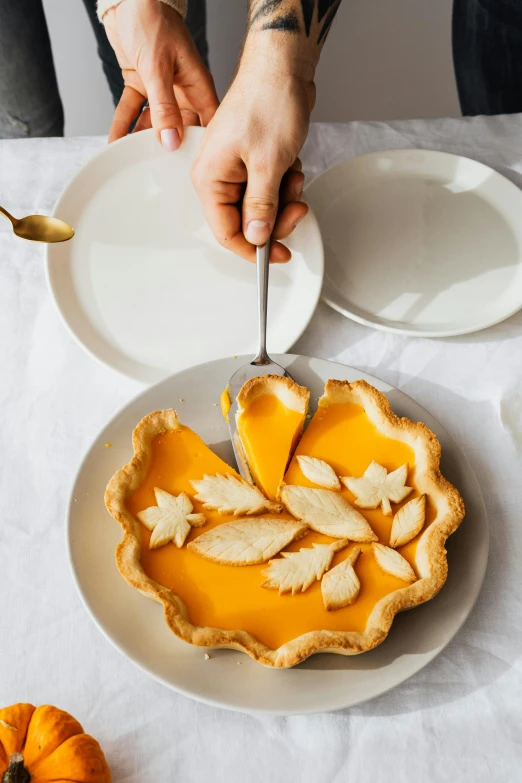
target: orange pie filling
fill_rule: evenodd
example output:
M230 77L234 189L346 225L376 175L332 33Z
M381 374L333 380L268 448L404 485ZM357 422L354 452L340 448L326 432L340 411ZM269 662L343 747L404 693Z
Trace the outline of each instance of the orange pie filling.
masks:
M277 590L261 588L268 565L230 566L210 561L187 549L187 544L208 530L235 519L204 507L196 498L191 480L201 480L204 475L237 474L208 448L200 438L185 425L180 430L158 435L151 443L151 464L144 482L127 500L127 508L134 516L157 503L153 488L158 487L176 496L183 491L189 495L195 513L203 513L207 520L205 526L191 529L184 546L177 548L172 542L153 550L149 548L151 532L141 525L141 563L147 575L179 596L186 605L190 621L197 626L248 631L272 650L307 632L319 630L364 631L370 614L378 601L389 593L406 586L406 582L381 570L372 553L370 544L351 544L335 555L331 568L349 556L355 545L362 549L354 568L362 587L354 604L332 611L325 610L320 581L316 581L304 592L279 594ZM326 461L339 476L362 476L373 460L391 472L408 463L410 481L414 459L414 451L403 443L383 436L372 423L361 406L351 403L320 407L303 435L284 477L286 483L314 487L301 471L297 457L303 455ZM252 402L241 424L241 436L255 457L256 479L268 495L275 499L290 454L302 427L303 414L288 409L275 395L264 394ZM399 507L419 494L415 488L404 502L393 505L393 515L385 516L380 509L361 509L382 544L388 545L393 517ZM331 543L336 540L312 531L286 547L284 551L297 551L314 543ZM398 550L414 568L417 537ZM257 516L293 519L288 512L277 514L265 512ZM344 486L340 494L354 506L355 496ZM427 503L425 525L435 518L434 509Z
M220 399L220 405L223 417L228 424L229 421L229 414L232 404L230 397L228 385L221 394Z

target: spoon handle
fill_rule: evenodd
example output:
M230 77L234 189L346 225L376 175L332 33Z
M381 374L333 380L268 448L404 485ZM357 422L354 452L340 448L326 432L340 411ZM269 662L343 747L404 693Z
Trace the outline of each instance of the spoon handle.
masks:
M267 318L269 269L270 240L265 245L257 247L256 252L257 274L258 307L259 329L259 337L258 352L252 364L265 365L270 364L270 359L267 353L266 346Z
M14 227L17 221L9 212L2 207L0 205L0 214L4 215L11 223Z

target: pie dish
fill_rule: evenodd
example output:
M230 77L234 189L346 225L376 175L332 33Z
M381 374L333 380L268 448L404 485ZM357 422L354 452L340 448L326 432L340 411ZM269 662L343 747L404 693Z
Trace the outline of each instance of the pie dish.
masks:
M444 584L447 573L445 540L463 520L464 508L458 492L439 474L440 448L435 436L423 425L396 418L383 395L363 381L351 382L328 381L315 414L298 444L274 500L246 483L169 410L152 413L141 421L133 433L134 458L113 477L106 490L106 506L125 532L117 550L117 567L131 585L163 604L168 627L184 641L207 647L229 647L242 650L269 667L290 667L319 651L350 655L372 649L386 638L396 613L431 599ZM170 542L151 548L152 535L161 527L153 543L170 534ZM257 457L261 471L271 452Z

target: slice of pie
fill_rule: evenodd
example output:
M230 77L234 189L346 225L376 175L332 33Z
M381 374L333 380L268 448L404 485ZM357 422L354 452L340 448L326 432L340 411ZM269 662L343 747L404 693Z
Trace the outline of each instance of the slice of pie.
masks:
M237 420L238 433L254 482L267 497L273 500L277 500L279 488L291 457L302 433L308 407L310 392L287 377L268 375L251 379L244 384L237 398L238 405Z
M301 437L308 401L308 391L284 378L249 381L239 395L241 433L257 483L251 486L208 448L198 435L180 422L174 410L158 411L142 419L133 434L134 458L109 481L105 504L125 533L117 549L117 566L124 577L142 593L162 603L168 625L179 638L201 647L235 647L270 667L291 667L318 651L354 655L374 648L386 638L396 613L431 599L444 584L447 573L445 541L463 519L464 507L459 492L439 474L440 446L435 436L424 425L395 417L385 396L365 382L328 381L314 417Z

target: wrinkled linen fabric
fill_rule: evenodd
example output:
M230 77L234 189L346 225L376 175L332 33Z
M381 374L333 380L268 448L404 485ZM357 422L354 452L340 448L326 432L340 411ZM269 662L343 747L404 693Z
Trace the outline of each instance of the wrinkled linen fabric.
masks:
M253 717L209 707L166 689L133 666L103 637L85 611L71 579L65 544L65 512L72 478L89 443L112 414L140 390L140 386L92 360L70 336L56 312L46 287L42 246L16 240L5 221L0 224L0 570L2 583L0 621L0 702L54 703L70 711L103 743L116 783L151 781L281 783L340 783L345 780L404 783L486 782L519 783L522 772L522 313L480 333L448 339L418 339L376 331L350 321L321 303L294 352L341 361L383 378L417 400L447 428L468 456L484 495L491 528L490 558L483 590L466 624L440 656L410 680L374 701L334 714L284 718ZM313 125L303 155L304 171L311 176L349 156L379 149L421 147L463 154L488 164L522 186L522 114L507 117ZM17 215L50 211L65 182L106 142L101 138L0 141L0 202Z

